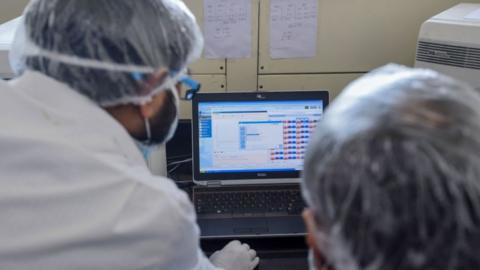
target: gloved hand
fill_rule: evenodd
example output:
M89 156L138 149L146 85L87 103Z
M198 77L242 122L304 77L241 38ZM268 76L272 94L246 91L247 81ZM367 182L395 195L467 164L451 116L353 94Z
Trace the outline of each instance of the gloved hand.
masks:
M220 251L218 251L211 255L210 260L213 265L219 268L226 270L252 270L259 264L259 259L255 250L251 249L247 244L243 244L239 241L233 241L228 244Z

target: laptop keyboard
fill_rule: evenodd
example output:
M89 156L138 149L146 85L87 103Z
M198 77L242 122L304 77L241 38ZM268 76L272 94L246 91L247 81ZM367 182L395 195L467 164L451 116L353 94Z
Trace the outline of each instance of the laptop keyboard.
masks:
M300 215L305 206L300 190L296 189L290 190L270 190L250 191L206 192L196 192L194 195L194 202L197 214L204 218L208 216L224 218L235 217L253 217L276 216L285 216Z

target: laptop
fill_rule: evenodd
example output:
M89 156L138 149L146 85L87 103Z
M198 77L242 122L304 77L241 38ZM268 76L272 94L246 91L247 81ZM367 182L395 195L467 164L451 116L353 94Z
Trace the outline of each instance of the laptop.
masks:
M196 210L202 238L259 237L290 236L302 235L306 233L301 214L305 206L300 191L300 174L303 169L303 162L310 137L321 119L329 100L328 91L299 92L242 93L224 93L198 94L193 101L193 118L192 122L193 146L193 174L195 186L193 190L193 200Z

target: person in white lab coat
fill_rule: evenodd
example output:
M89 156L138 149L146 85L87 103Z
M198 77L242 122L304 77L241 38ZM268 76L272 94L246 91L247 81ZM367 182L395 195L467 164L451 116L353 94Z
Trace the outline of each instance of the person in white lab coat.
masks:
M309 231L308 242L311 248L310 264L312 269L353 270L465 270L480 269L480 258L477 253L480 248L480 96L472 87L433 71L413 69L394 65L390 65L374 71L353 83L339 96L325 114L310 144L305 164L303 190L309 209L303 213Z
M199 233L193 208L186 194L178 189L170 179L153 176L148 169L144 157L152 147L168 140L175 127L179 99L176 84L183 79L185 67L200 56L203 44L199 28L193 16L181 1L172 0L33 0L26 9L12 48L11 61L18 77L10 82L0 82L0 269L14 270L19 269L53 270L60 269L132 270L140 269L191 270L223 269L228 270L252 270L259 262L256 252L247 245L234 241L207 259L199 248Z

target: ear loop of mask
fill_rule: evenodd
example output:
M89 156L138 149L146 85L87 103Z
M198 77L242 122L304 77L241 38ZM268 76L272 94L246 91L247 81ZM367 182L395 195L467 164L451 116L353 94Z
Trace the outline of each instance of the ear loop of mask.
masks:
M166 90L171 92L174 96L174 100L176 109L176 118L172 124L172 125L170 128L169 133L166 138L166 141L164 142L168 142L173 137L178 126L178 119L180 108L180 100L178 92L176 91L175 84L174 85L172 81L170 84L170 90Z
M175 86L174 84L170 84L170 86L169 90L164 90L167 91L171 91L171 92L174 96L174 100L177 111L177 118L173 124L169 131L169 133L166 138L167 142L173 136L175 131L178 124L178 120L179 100L179 96L177 92L174 88ZM152 141L152 132L151 127L150 120L146 118L144 118L144 122L146 134L146 144L150 145Z
M147 140L145 142L148 147L145 151L148 151L144 153L145 160L147 164L148 167L151 168L150 157L151 152L152 150L150 145L152 140L151 126L149 120L150 119L144 118L145 128Z
M146 143L149 144L150 144L152 140L152 136L151 127L149 119L145 118L144 118L146 134L147 138Z

